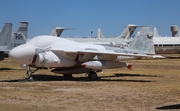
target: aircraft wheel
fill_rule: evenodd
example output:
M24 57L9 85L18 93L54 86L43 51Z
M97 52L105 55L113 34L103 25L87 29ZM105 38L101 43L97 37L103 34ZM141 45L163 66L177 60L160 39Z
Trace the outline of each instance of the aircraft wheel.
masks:
M29 77L29 80L32 81L33 79L33 77Z
M34 80L32 76L26 76L25 79L28 80L33 81Z
M88 78L95 80L93 79L97 79L97 73L93 71L91 71L90 73L89 71Z

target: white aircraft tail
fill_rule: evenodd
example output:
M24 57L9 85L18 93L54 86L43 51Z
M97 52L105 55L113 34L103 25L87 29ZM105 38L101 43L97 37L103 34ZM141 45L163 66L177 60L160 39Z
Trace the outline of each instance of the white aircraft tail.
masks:
M0 34L0 46L7 46L9 41L11 41L12 33L12 23L5 23L5 25L1 31Z
M60 37L60 36L65 29L66 28L60 27L55 27L57 28L53 29L50 35L53 36L55 36Z
M138 32L134 39L132 41L129 45L129 48L135 50L137 50L138 53L151 54L155 54L154 46L153 37L153 32L151 27L142 27Z
M17 33L22 33L26 39L27 41L28 31L28 22L24 21L19 23L21 23L21 24L18 30L17 29Z
M57 28L53 29L50 35L53 36L55 36L60 37L63 31L66 30L76 30L72 28L56 27Z
M122 38L131 39L131 37L135 30L138 26L133 24L128 24L130 25L126 26L124 30L117 38Z
M160 37L158 31L156 27L154 27L154 37Z
M102 33L101 29L99 27L98 29L97 38L100 39L101 38L105 38Z

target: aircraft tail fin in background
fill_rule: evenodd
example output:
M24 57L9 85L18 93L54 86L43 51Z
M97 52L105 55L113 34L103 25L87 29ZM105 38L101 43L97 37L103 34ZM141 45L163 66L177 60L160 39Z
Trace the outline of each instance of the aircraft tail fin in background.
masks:
M155 54L154 45L153 38L153 34L152 27L142 27L138 32L134 39L133 39L129 45L129 48L135 50L136 50L140 53L149 54Z
M156 27L154 27L154 37L160 37L158 31Z
M50 35L53 36L55 36L60 37L63 31L66 30L76 30L72 28L56 27L57 28L53 29Z
M65 29L66 28L60 27L55 27L57 28L53 29L50 35L53 36L55 36L60 37L60 36Z
M24 21L23 21L19 23L21 23L21 24L18 30L17 31L18 34L19 32L23 34L27 41L28 31L28 22Z
M11 41L12 33L12 23L5 23L5 25L1 31L0 34L0 46L7 46L9 41Z
M21 23L19 28L18 28L17 32L13 32L13 35L11 40L9 41L8 42L7 46L7 50L10 50L20 45L25 44L27 40L28 28L28 22L19 22Z
M128 24L130 25L126 26L124 30L121 34L122 35L120 35L116 38L122 38L131 39L131 37L135 30L138 26L133 24Z
M12 37L11 41L9 41L7 49L12 49L20 45L25 44L27 40L25 36L23 36L25 35L20 32L16 32L14 33L13 34L13 39Z
M98 39L103 38L105 38L102 33L101 29L99 28L98 27L98 32L97 37Z

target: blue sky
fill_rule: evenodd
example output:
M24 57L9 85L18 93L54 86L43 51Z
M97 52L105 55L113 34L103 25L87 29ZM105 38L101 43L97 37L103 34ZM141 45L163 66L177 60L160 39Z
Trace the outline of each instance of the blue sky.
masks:
M62 36L71 37L80 37L89 36L92 34L89 32L93 31L93 36L97 36L97 29L100 27L105 37L113 36L117 36L123 31L125 26L129 24L145 25L152 26L156 26L158 30L160 35L171 35L170 28L171 25L175 24L180 27L180 0L0 0L0 30L4 26L3 22L9 22L13 23L13 30L17 30L19 26L19 21L29 21L29 26L28 39L39 35L50 34L52 29L58 26L61 27L72 28L76 28L76 30L67 30L63 32Z

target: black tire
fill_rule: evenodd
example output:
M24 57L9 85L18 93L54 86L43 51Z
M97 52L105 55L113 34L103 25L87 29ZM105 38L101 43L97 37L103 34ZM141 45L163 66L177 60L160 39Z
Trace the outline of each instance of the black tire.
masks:
M97 73L93 71L91 71L90 73L89 71L88 78L89 78L93 80L97 79Z

